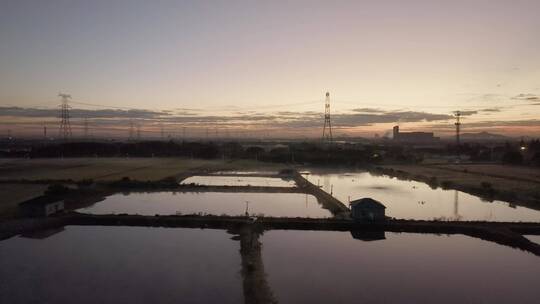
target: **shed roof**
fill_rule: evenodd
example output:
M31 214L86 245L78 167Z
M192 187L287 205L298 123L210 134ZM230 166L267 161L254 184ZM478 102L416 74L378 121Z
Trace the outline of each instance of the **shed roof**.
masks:
M62 201L61 197L52 196L48 196L42 195L26 201L19 203L19 206L41 206L60 201Z
M362 198L350 202L351 207L360 206L360 207L377 209L380 208L386 209L386 207L381 203L371 198Z

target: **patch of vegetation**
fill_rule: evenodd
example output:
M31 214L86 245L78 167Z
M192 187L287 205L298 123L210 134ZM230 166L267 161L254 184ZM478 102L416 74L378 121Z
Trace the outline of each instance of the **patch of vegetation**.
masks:
M45 190L45 194L48 195L63 195L68 193L69 192L69 188L68 188L62 184L52 184Z
M440 184L443 189L447 190L453 187L454 185L455 184L451 181L445 180L444 182L443 180Z

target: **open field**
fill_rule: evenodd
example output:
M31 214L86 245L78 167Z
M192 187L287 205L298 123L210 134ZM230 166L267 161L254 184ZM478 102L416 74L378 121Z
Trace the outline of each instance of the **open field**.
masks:
M466 165L385 165L380 167L406 173L412 179L426 181L434 178L440 185L475 194L490 198L504 200L516 203L523 203L536 209L540 207L540 170L531 168L501 165L475 165L470 164Z
M459 171L482 176L498 177L529 182L540 183L540 168L494 164L448 164L446 165L437 165L432 167L434 167L454 171Z
M8 216L15 216L17 209L17 204L20 202L31 199L40 195L43 193L47 186L39 184L0 184L0 218Z
M95 181L110 181L128 177L135 180L148 181L154 181L173 176L180 176L192 170L212 171L217 170L234 170L238 169L247 170L260 170L265 168L274 169L280 169L279 165L268 164L247 160L231 161L176 158L68 158L62 159L0 159L0 181L12 181L69 180L78 181L91 178Z
M78 181L90 179L102 182L115 181L127 177L133 180L144 181L158 181L168 177L182 177L188 175L192 172L210 172L216 170L279 170L283 166L247 160L230 161L177 158L76 158L54 159L0 159L0 218L11 217L15 215L17 204L42 194L49 184L58 181Z

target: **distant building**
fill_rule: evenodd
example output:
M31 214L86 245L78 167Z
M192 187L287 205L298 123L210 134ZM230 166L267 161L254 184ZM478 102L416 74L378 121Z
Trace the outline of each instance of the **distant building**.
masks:
M399 126L393 126L393 141L399 142L410 143L431 143L439 140L439 138L434 136L434 132L400 132Z
M19 204L19 213L26 217L46 217L64 211L64 200L60 198L47 196L40 196L33 199L28 200Z
M351 210L351 215L354 220L371 221L377 221L385 219L385 211L386 207L381 203L373 199L369 198L363 198L350 202Z

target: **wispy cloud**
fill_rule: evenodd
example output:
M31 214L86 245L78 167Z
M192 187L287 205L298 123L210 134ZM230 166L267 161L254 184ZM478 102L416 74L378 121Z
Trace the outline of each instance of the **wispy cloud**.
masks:
M188 111L161 111L105 109L97 110L72 109L70 113L75 121L85 118L91 119L94 125L124 126L132 119L149 124L163 123L168 125L181 124L190 124L195 126L210 125L246 126L265 126L286 128L319 127L323 119L323 113L312 111L297 112L293 111L284 111L265 113L252 111L232 113L228 115L206 115L202 113L195 113ZM412 111L388 111L377 109L366 108L362 109L356 109L348 113L338 113L332 115L333 125L337 127L345 127L368 126L380 123L384 123L436 121L442 121L452 119L451 115ZM59 113L57 109L46 109L11 107L0 107L0 117L10 117L15 123L18 119L25 118L47 119L57 118Z
M531 93L526 94L522 94L524 93L516 95L510 98L514 100L529 101L536 101L540 100L540 98L538 95L534 94L529 94Z
M71 109L70 112L71 117L78 118L131 118L152 119L156 119L165 116L173 115L170 113L145 110L129 110L107 109L94 110L76 109ZM50 117L59 117L59 109L43 109L33 108L11 107L0 107L0 116L7 117L45 118Z
M352 110L352 111L362 113L385 113L386 111L376 108L357 108Z
M496 107L492 108L487 108L479 110L479 112L500 112L501 110L501 108L499 107Z
M478 111L472 110L466 110L464 111L460 111L460 114L463 116L470 116L476 114L478 114Z

